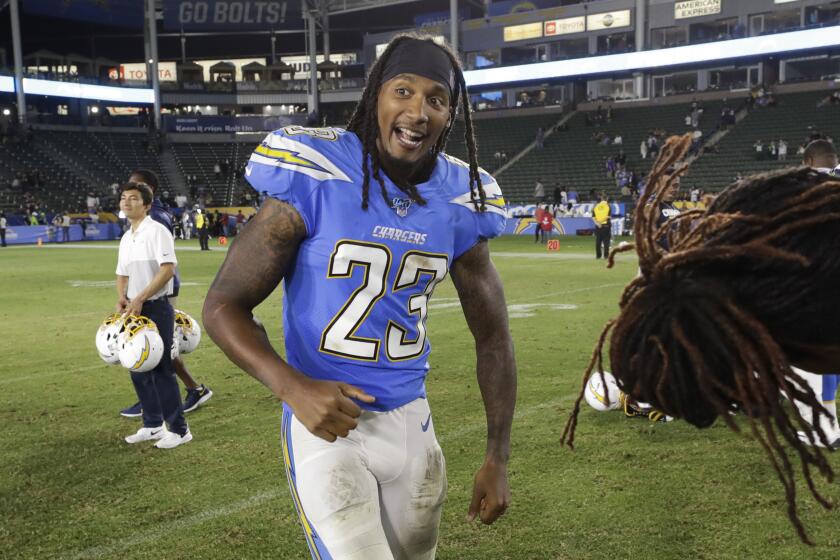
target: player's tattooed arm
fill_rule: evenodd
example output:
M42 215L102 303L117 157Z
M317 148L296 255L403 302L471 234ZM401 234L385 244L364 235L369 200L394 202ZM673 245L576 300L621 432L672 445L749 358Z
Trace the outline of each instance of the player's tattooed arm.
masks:
M267 385L281 399L285 388L284 377L292 372L277 372L278 364L282 367L286 365L272 347L264 331L253 319L253 309L270 295L289 271L299 246L306 233L305 225L300 215L292 206L274 199L267 199L259 211L235 239L207 294L203 309L203 323L208 334L234 363Z
M269 296L291 269L299 246L306 234L305 223L292 206L270 198L237 237L206 296L203 312L203 323L209 335L233 362L268 387L275 395L290 405L297 418L311 433L328 441L347 436L356 425L362 409L352 399L370 403L375 399L358 388L345 383L313 380L286 363L273 348L263 327L253 320L253 309Z
M473 520L477 514L484 523L491 523L508 508L510 493L507 482L506 466L510 449L510 435L516 397L516 369L513 344L509 331L507 312L502 282L490 258L487 241L482 241L455 261L451 269L453 282L458 292L468 325L475 339L477 359L477 378L484 403L487 420L487 449L484 463L476 475L468 519Z

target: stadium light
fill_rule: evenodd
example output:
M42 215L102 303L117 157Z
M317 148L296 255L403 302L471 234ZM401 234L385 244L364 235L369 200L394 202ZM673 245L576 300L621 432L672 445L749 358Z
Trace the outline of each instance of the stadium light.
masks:
M11 113L10 109L6 108L4 108L2 112L4 116L8 116L12 114Z
M15 92L14 78L9 76L0 76L0 92L7 92L11 93Z
M98 114L99 110L98 106L97 106L93 105L95 106L90 107L90 112L93 114Z
M49 96L53 96L100 101L111 101L131 103L154 103L154 93L152 89L105 86L37 79L23 78L23 91L28 95L32 94Z
M464 75L467 87L471 87L570 77L578 77L608 73L617 73L754 56L760 56L795 51L840 46L840 26L812 29L662 49L549 62L466 71Z

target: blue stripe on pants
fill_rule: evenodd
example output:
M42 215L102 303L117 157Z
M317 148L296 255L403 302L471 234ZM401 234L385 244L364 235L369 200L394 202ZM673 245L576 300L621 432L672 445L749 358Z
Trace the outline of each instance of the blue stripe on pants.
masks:
M822 375L822 401L835 401L837 389L840 382L840 374Z
M299 519L304 530L308 546L313 560L332 560L332 558L312 525L304 513L297 490L293 451L291 437L291 428L293 416L292 411L284 405L283 410L281 437L284 463L290 490Z

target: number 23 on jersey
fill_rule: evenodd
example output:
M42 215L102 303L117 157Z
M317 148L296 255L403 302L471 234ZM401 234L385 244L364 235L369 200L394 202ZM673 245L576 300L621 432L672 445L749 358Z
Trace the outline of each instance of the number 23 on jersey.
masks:
M410 333L403 327L389 320L382 338L368 338L356 336L356 332L369 315L378 301L385 296L388 288L386 284L392 262L391 250L385 245L358 241L342 240L337 242L330 259L327 277L331 279L350 279L356 266L364 268L364 277L361 285L356 288L322 333L320 351L338 356L365 361L378 361L381 344L384 338L387 358L391 361L410 360L421 355L425 348L427 305L435 287L448 274L448 255L409 250L402 257L394 283L390 288L391 293L414 289L415 293L407 299L406 316L416 317L416 338L410 339Z

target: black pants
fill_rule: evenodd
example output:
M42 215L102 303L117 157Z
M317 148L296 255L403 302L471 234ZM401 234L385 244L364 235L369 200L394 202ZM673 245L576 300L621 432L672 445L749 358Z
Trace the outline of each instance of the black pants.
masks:
M596 259L600 259L602 256L602 248L603 250L603 258L607 258L610 250L611 234L611 226L609 223L603 226L597 226L595 231L596 241Z
M165 296L158 299L144 303L141 313L156 324L164 344L164 350L159 365L148 372L139 373L131 372L131 378L142 407L143 427L156 427L166 422L170 431L183 435L187 432L187 425L184 418L179 388L170 354L174 332L174 311Z
M200 246L201 250L209 250L208 241L209 236L208 233L208 229L206 226L198 229Z
M0 246L4 247L7 245L6 242L6 228L0 228Z
M209 238L209 231L206 226L199 229L198 233L200 245L201 250L209 250L208 242Z

